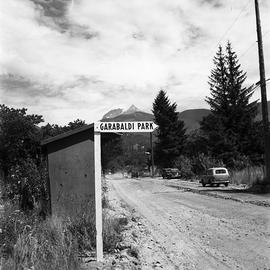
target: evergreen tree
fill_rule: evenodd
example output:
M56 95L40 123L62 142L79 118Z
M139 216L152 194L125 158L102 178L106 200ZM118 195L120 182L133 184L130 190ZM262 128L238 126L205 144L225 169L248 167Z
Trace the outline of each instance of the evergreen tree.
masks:
M227 50L227 54L226 58L228 73L228 100L227 98L228 106L228 116L226 126L238 135L238 143L240 143L251 128L255 118L257 114L257 101L249 103L249 101L254 92L252 89L252 87L246 88L242 86L246 78L246 74L240 69L240 65L235 52L232 51L231 44L228 42L226 50ZM241 150L244 151L243 147Z
M169 167L173 166L176 159L182 152L184 143L186 138L185 133L184 122L178 119L178 114L176 111L176 103L171 104L167 96L165 91L160 90L157 96L154 101L152 113L154 114L155 122L159 127L157 131L157 141L155 144L155 156L154 154L156 164L160 167Z
M211 113L208 117L204 118L201 124L201 128L208 136L210 150L219 158L223 158L224 162L233 166L234 161L241 155L245 155L249 153L249 151L251 140L251 133L254 123L254 119L257 113L257 101L249 103L250 99L254 92L251 87L247 88L242 86L246 79L246 74L241 68L236 53L232 50L231 43L228 41L226 48L226 54L224 55L221 45L214 59L215 68L211 72L209 79L209 81L211 96L206 98L206 102L210 105Z
M228 85L227 78L227 72L225 62L225 57L221 46L219 46L218 51L216 55L213 60L215 67L211 72L211 74L209 78L209 82L211 94L211 97L206 97L206 101L210 106L211 110L215 115L219 115L221 116L227 114L228 110L227 101L227 83Z

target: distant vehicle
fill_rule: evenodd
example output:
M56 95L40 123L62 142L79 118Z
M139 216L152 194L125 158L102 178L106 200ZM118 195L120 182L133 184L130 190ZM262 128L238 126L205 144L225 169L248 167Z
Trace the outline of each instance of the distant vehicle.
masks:
M180 178L181 176L179 169L175 168L163 168L161 174L164 179Z
M137 171L132 171L131 174L131 178L138 178L139 176L139 172Z
M205 187L207 183L208 184L212 186L215 185L219 186L221 184L225 184L223 185L228 186L230 177L229 173L227 169L223 167L218 167L216 168L209 168L207 171L206 175L203 175L200 181L200 184L201 182L203 187Z

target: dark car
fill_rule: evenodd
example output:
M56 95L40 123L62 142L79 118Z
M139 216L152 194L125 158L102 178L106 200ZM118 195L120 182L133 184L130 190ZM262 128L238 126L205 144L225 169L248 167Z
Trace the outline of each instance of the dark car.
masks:
M137 171L132 171L131 174L131 178L138 178L139 176L139 172Z
M165 179L179 178L181 177L179 169L175 168L164 168L161 173L162 177Z

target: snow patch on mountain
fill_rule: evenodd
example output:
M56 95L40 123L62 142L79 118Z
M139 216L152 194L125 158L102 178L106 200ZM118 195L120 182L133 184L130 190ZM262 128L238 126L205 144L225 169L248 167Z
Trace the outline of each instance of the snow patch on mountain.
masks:
M139 111L142 111L138 109L135 105L131 105L127 110L122 113L123 114L131 114Z
M116 117L121 114L123 113L123 109L119 108L117 109L115 109L111 110L105 114L102 118L103 119L108 119Z
M142 111L138 109L135 105L131 105L128 109L124 111L124 110L120 108L111 110L105 114L102 118L103 120L105 119L109 119L114 118L120 115L125 115L132 114L136 112L140 112Z

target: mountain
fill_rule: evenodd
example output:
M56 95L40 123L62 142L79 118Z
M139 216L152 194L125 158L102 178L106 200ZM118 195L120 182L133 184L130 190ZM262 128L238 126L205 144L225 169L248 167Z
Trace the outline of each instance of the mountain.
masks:
M117 122L130 121L151 121L155 118L152 114L144 112L138 109L136 106L132 105L129 109L125 111L121 109L117 109L109 111L109 112L104 115L101 121L108 121L112 122L113 121ZM203 118L210 114L210 110L208 109L189 109L191 110L186 110L179 113L179 119L183 121L184 121L185 125L187 129L187 132L189 132L196 129L200 127L200 122ZM261 103L258 103L258 116L257 114L256 120L262 120ZM270 101L268 101L268 110L269 120L270 118Z
M130 114L141 111L141 110L138 109L135 105L131 105L128 110L125 111L121 114Z
M107 121L123 122L126 121L150 121L154 119L154 116L151 114L140 111L135 111L137 112L126 114L121 114L115 117L108 119L105 120Z
M117 122L140 121L150 121L154 120L154 118L153 114L147 113L140 110L136 107L137 106L131 105L128 110L124 111L123 109L114 109L110 111L104 115L101 121ZM192 110L187 110L180 113L179 114L179 119L185 122L186 127L188 132L195 129L199 128L199 122L201 121L203 117L208 115L210 112L210 110L204 109L190 109Z
M124 111L121 109L120 109L112 110L104 115L101 121L117 122L132 121L149 121L153 120L154 116L152 114L144 112L138 109L136 106L132 105L128 110ZM112 117L107 117L110 115L112 115Z
M178 116L180 120L184 121L185 125L186 128L188 132L196 129L200 127L200 122L202 119L210 114L210 110L206 109L189 109L191 110L186 110L182 112L180 112Z
M186 126L188 132L196 129L200 127L200 121L202 121L203 117L205 117L209 115L211 111L208 109L193 109L189 110L185 110L185 111L179 113L179 119L185 122L185 126ZM256 116L256 120L258 121L262 120L262 116L261 103L258 103L258 115ZM270 101L268 101L268 116L270 120Z
M119 109L115 109L111 110L105 114L102 118L103 119L108 119L113 118L119 115L123 112L123 109L117 108Z

